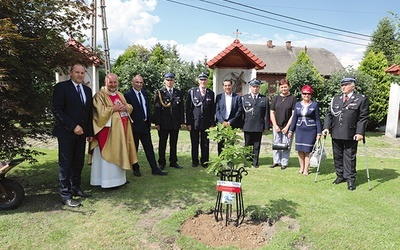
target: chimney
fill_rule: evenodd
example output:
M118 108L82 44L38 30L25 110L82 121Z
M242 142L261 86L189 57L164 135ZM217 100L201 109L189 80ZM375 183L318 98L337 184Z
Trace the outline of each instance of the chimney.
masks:
M272 40L268 40L267 43L267 47L269 48L273 48Z
M286 48L289 50L291 50L291 41L286 41Z

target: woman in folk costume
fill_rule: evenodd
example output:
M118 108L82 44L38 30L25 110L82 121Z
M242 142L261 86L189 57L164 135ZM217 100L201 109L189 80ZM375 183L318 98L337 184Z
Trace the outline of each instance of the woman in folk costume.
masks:
M293 139L293 133L296 133L295 144L295 148L298 153L298 158L300 166L298 173L307 176L310 163L310 152L312 152L315 142L320 138L322 129L321 126L319 111L319 107L318 103L311 100L311 98L313 91L312 87L308 85L305 85L301 88L302 100L296 103L293 118L290 126L288 135L289 139Z
M95 94L93 102L94 110L93 115L94 139L90 144L89 164L92 164L91 177L90 185L99 186L103 188L110 188L120 186L126 183L126 170L130 170L132 165L138 161L129 115L133 110L132 106L127 103L122 93L117 90L118 86L118 80L116 75L111 73L106 76L105 81L105 85Z

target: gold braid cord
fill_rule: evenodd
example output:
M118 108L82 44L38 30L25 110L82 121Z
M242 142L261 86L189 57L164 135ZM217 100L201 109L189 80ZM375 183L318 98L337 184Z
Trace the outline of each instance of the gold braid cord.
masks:
M158 90L158 94L160 101L160 102L162 106L167 108L171 106L171 102L170 102L167 104L164 103L163 100L160 90Z

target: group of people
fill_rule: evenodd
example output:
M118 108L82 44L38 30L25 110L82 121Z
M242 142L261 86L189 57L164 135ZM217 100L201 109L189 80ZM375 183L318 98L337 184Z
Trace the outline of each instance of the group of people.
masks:
M269 130L269 104L268 99L265 95L259 94L261 81L254 79L249 82L251 93L241 96L233 92L233 83L231 79L226 79L222 82L224 93L217 94L216 98L214 92L206 87L208 80L208 75L201 73L198 77L198 86L191 88L188 92L186 103L186 123L187 127L190 132L191 144L192 167L197 167L200 163L203 167L207 167L207 163L209 160L209 142L207 130L212 127L217 123L221 123L224 127L229 126L233 128L242 128L244 134L245 146L253 146L253 154L249 157L252 163L255 168L259 168L259 156L262 136L263 132ZM222 152L224 145L224 140L218 143L218 155ZM199 151L198 146L200 142L201 156L199 162Z
M348 190L352 191L356 189L355 181L356 175L356 158L358 145L358 141L364 140L366 126L369 115L369 100L366 96L354 92L356 81L355 77L346 77L341 80L341 94L335 95L332 99L324 121L322 126L320 119L319 104L311 99L313 91L312 87L308 85L304 85L301 89L302 100L295 103L295 98L289 93L290 85L285 79L281 80L279 85L281 93L272 100L271 115L271 120L273 124L274 142L286 143L291 144L295 132L295 148L298 153L298 159L300 167L299 174L308 175L310 162L310 155L316 142L322 135L326 136L331 133L334 163L337 178L333 182L333 184L339 184L343 182L347 182ZM274 151L274 162L271 168L281 165L282 170L286 168L290 151L290 147L286 150Z
M91 170L90 185L111 188L126 184L126 171L132 169L135 176L141 176L137 154L139 142L141 142L153 174L163 176L169 173L162 171L164 165L157 165L150 133L150 100L147 92L142 89L143 79L139 74L132 79L132 89L124 94L118 91L118 79L116 75L111 73L106 76L104 85L92 98L92 92L90 88L84 85L85 67L80 64L75 64L70 71L70 80L57 83L54 88L52 101L53 105L53 113L56 120L53 134L58 138L59 183L61 199L63 203L71 207L76 207L80 205L79 201L73 198L77 196L86 198L92 195L81 190L81 174L84 164L86 140L89 142L89 162L92 166ZM159 162L163 161L161 156Z
M74 196L88 197L92 196L81 189L81 174L84 162L86 141L89 141L89 163L92 167L90 181L91 185L107 188L117 187L126 184L126 171L132 169L134 176L141 176L137 153L140 140L153 175L163 176L169 174L164 171L167 163L166 156L167 141L169 140L169 167L183 169L178 163L177 146L179 131L185 124L190 134L192 167L202 166L206 167L209 160L209 142L207 130L217 123L243 129L245 146L253 146L252 166L258 169L261 141L263 132L268 131L271 123L273 132L273 143L286 143L290 146L294 137L300 166L299 174L308 175L309 156L315 142L322 135L332 134L334 160L337 177L333 184L337 184L347 181L349 190L355 190L355 165L358 141L363 139L365 128L369 113L368 100L365 96L354 93L355 78L343 78L342 83L342 94L333 98L323 126L321 126L318 103L311 100L313 89L308 85L301 87L302 99L299 103L290 92L290 84L286 79L282 79L279 84L280 94L273 99L270 106L267 96L260 94L260 80L254 79L249 82L250 93L240 96L233 92L233 82L229 79L223 80L223 92L217 95L207 87L208 75L204 73L197 75L198 85L188 91L185 104L182 91L174 87L176 76L172 73L164 74L164 87L156 91L154 101L154 123L159 136L158 159L157 164L150 132L151 120L149 94L143 89L144 81L140 74L133 77L131 89L124 94L118 91L118 77L111 73L106 76L105 85L92 97L92 90L84 84L85 67L76 63L70 70L70 80L57 83L54 88L53 97L53 113L56 120L54 134L58 138L59 185L63 203L73 208L81 204ZM287 167L290 153L290 147L286 150L274 150L272 168L280 166L283 171ZM224 142L218 142L218 155L223 150ZM201 155L199 159L199 144Z

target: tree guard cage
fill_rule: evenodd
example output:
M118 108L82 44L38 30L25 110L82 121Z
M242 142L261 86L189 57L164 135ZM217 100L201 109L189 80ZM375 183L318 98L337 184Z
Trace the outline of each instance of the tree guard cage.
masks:
M223 216L223 212L225 212L225 223L227 227L229 221L234 221L236 226L240 225L243 221L245 216L243 196L241 187L239 192L235 192L235 199L234 204L230 204L226 204L222 203L222 197L223 191L218 191L214 212L214 214L216 221L224 220ZM242 177L248 173L243 166L238 169L234 169L222 170L218 172L219 180L221 181L234 182L241 183ZM236 218L232 217L234 212L233 207L235 204L236 208ZM223 208L225 204L225 209Z

